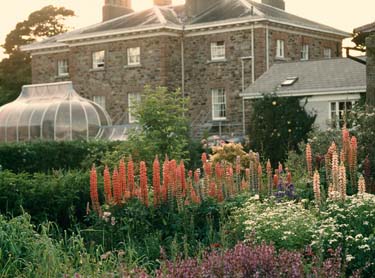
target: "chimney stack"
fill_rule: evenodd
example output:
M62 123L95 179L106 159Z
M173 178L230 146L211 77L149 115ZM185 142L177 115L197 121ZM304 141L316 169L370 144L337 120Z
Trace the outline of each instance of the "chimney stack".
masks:
M105 0L105 3L103 7L103 22L109 20L122 16L126 14L132 13L133 11L131 7L131 0Z
M154 0L154 5L161 6L165 6L172 5L172 0Z
M275 7L276 8L283 10L285 10L285 4L284 0L262 0L262 4L264 4Z
M186 0L185 7L186 11L186 15L190 18L191 18L195 17L199 15L223 0Z

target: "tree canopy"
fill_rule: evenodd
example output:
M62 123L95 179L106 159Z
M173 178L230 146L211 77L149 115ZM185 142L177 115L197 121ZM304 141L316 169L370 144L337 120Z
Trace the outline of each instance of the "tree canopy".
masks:
M52 36L68 31L70 29L64 24L64 20L68 17L75 16L74 11L61 7L55 7L50 5L43 8L30 14L28 18L21 22L17 23L16 27L6 36L5 42L2 46L9 57L4 59L0 63L0 106L15 99L20 92L22 85L31 83L31 63L30 54L20 51L20 47L44 38Z

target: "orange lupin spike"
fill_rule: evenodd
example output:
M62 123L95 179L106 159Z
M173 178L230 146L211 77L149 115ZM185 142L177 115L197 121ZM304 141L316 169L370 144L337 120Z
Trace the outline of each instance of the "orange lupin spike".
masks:
M114 200L117 205L121 204L122 196L121 186L118 171L116 167L115 169L112 176L113 186Z
M288 184L291 184L292 182L292 175L290 171L288 171L287 176L287 180Z
M162 196L163 202L166 202L168 199L168 194L169 188L168 190L169 184L169 161L167 156L163 164L163 181L162 192Z
M279 179L277 174L274 174L273 179L274 188L275 187L277 187L278 183L278 181Z
M313 174L312 157L312 153L311 146L308 142L308 144L306 144L306 162L309 175L312 176Z
M127 187L126 180L126 168L125 164L124 159L121 159L119 165L119 176L121 188L122 194L125 198L126 199L128 189L125 187Z
M93 165L91 170L90 173L90 194L92 206L94 211L100 214L100 206L98 193L97 182L97 175L95 165Z
M203 165L206 163L207 163L207 155L204 151L204 153L202 153L201 158Z
M140 164L140 199L143 204L147 207L148 207L148 191L147 176L147 172L146 163L143 161L141 161Z
M107 204L110 204L112 201L112 196L111 181L110 172L108 166L105 166L105 168L103 174L104 184L105 200Z
M182 190L182 196L185 197L186 195L186 191L187 189L186 184L185 167L184 163L182 160L180 163L180 167L181 175L180 175Z
M134 197L135 195L135 185L134 168L134 163L131 157L130 158L128 162L127 169L128 187L128 189L130 194L130 198Z
M157 155L154 160L153 167L153 184L154 202L154 207L155 207L159 206L161 197L160 175L160 165Z
M236 158L236 174L237 176L240 175L241 171L241 158L242 157L238 156Z

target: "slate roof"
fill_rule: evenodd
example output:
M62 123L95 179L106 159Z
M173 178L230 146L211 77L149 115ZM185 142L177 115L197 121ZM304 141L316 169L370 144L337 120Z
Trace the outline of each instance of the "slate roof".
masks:
M259 97L263 94L272 93L276 92L280 96L288 96L292 95L304 96L330 93L330 94L346 92L366 92L366 66L348 58L335 58L322 60L291 62L275 64L244 91L246 92L240 95L246 98L255 98ZM295 83L289 86L281 86L282 82L291 77L297 77L298 79Z
M261 20L275 22L330 33L341 36L342 38L351 36L350 34L331 27L308 20L291 14L276 8L250 0L231 0L229 1L223 1L209 9L205 12L192 19L187 20L185 14L185 5L169 6L155 6L149 9L132 13L104 22L76 30L37 42L23 47L25 51L44 48L63 46L67 42L88 37L103 36L114 33L119 33L133 32L151 29L162 28L182 30L182 20L185 19L184 24L185 30L200 28L206 25L228 23L242 21L248 21Z
M375 32L375 22L368 24L355 28L353 32L356 33L366 33Z

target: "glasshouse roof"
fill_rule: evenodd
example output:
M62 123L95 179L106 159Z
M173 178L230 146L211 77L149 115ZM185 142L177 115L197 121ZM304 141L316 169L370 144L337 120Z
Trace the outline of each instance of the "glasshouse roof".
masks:
M111 126L111 120L105 109L92 101L84 98L78 95L73 88L72 82L61 82L55 83L23 86L21 94L15 101L0 107L0 141L5 142L11 142L37 140L74 140L96 138L100 135L103 126Z

